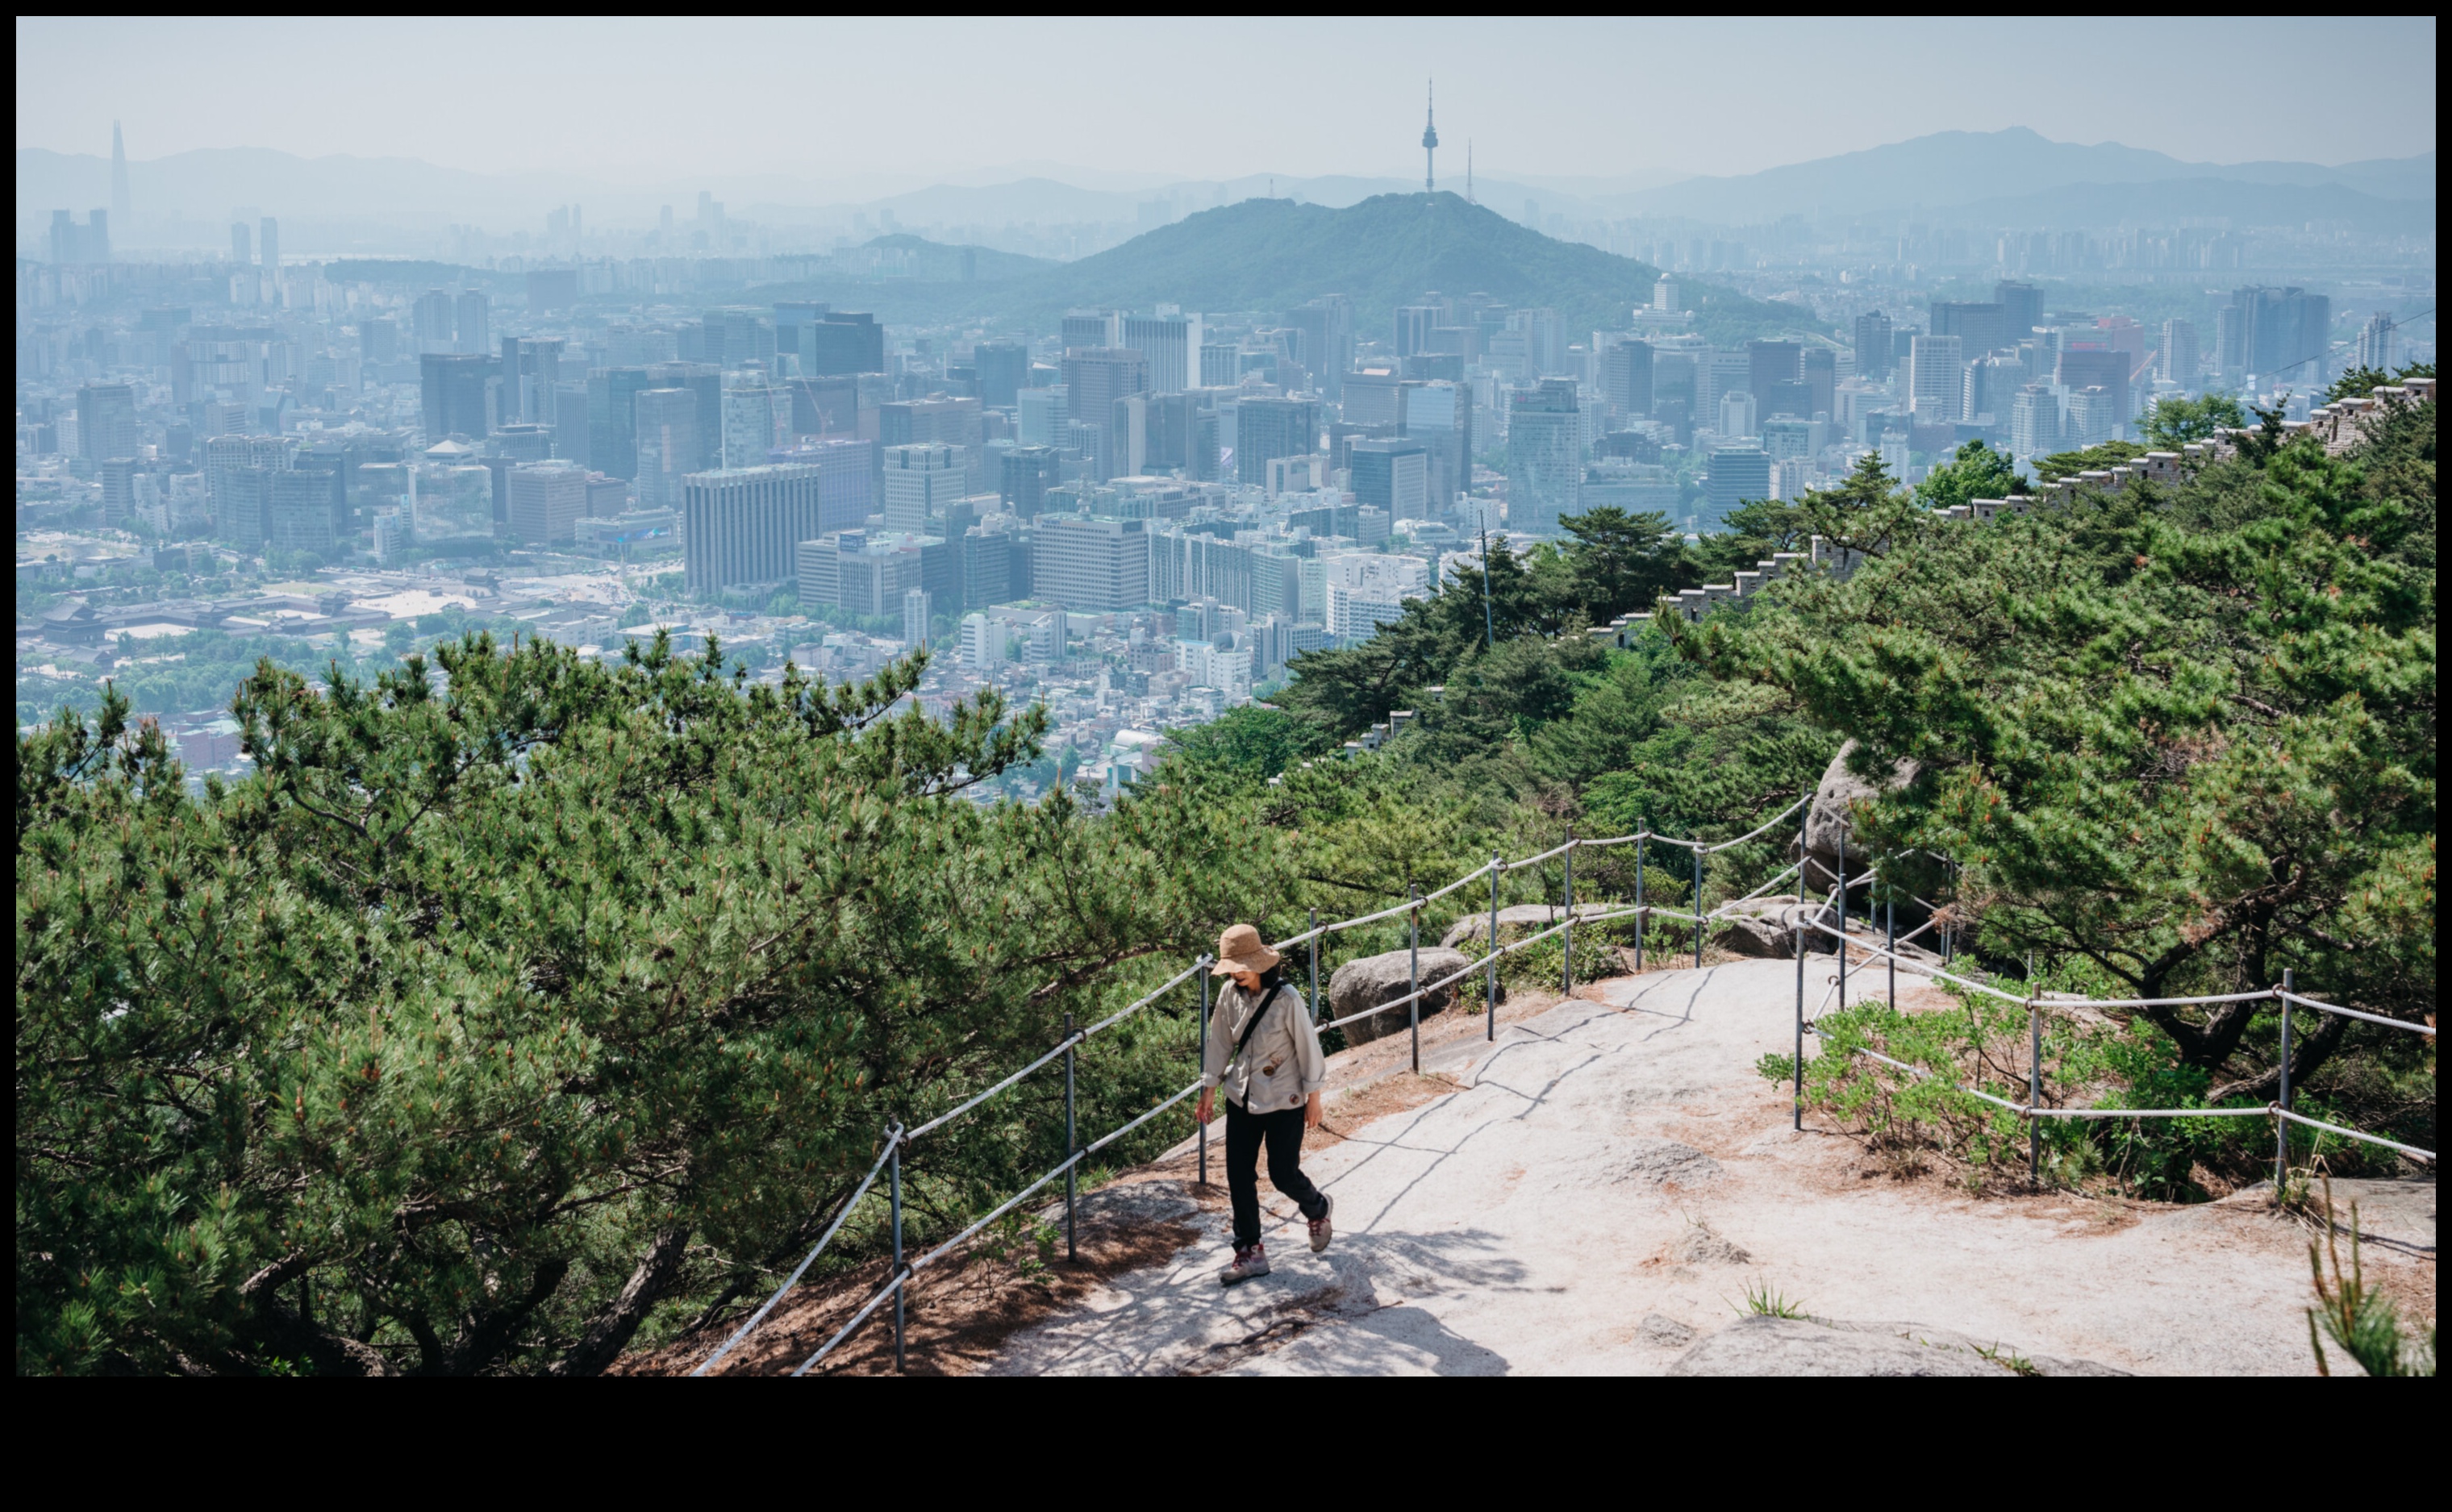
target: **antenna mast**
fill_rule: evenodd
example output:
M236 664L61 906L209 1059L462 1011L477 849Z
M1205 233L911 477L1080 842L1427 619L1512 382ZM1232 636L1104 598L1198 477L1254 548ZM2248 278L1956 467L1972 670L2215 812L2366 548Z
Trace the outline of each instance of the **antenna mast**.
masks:
M1425 194L1435 193L1434 167L1434 152L1438 143L1434 123L1434 85L1426 87L1426 126L1421 142L1426 154Z

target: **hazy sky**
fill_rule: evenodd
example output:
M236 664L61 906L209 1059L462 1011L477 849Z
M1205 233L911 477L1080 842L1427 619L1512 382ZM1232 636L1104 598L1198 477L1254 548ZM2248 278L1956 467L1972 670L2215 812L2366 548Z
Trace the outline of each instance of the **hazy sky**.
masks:
M1032 162L1160 178L1416 172L1424 78L1437 81L1443 167L1460 171L1468 136L1482 169L1550 175L1745 172L1942 130L2027 126L2059 141L2125 143L2199 161L2289 159L2329 163L2419 153L2435 146L2434 19L1612 21L739 21L279 18L275 20L18 20L17 144L105 154L117 117L138 160L208 146L407 157L481 171L558 169L631 182L683 173L949 174Z

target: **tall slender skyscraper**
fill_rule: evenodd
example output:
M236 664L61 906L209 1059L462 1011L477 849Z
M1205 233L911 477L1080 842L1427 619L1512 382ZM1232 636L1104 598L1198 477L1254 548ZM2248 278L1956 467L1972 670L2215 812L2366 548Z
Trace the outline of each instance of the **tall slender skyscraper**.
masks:
M119 121L114 121L112 136L112 196L111 218L124 227L128 225L130 208L130 195L123 137Z
M1426 85L1426 126L1421 144L1426 152L1426 171L1425 186L1426 193L1434 192L1434 153L1438 141L1434 126L1434 85Z

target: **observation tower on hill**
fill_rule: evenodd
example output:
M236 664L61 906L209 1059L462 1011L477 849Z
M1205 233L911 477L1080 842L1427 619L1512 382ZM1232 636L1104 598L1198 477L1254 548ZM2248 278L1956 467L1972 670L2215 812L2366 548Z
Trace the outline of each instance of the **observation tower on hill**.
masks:
M1426 86L1426 125L1421 143L1426 154L1425 193L1434 192L1434 155L1438 141L1434 124L1434 86Z

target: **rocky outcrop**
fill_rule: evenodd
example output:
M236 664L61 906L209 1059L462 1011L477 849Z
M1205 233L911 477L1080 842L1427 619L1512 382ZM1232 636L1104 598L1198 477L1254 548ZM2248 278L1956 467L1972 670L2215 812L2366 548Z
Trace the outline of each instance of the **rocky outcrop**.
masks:
M1796 951L1795 931L1800 917L1809 922L1836 926L1835 911L1817 900L1808 904L1793 895L1771 895L1731 905L1730 913L1713 923L1711 941L1733 954L1761 958L1792 958ZM1833 949L1835 942L1828 934L1808 933L1808 952Z
M1331 1019L1341 1019L1377 1005L1406 998L1412 990L1408 952L1401 950L1350 961L1335 970L1328 988ZM1357 1044L1406 1031L1410 1023L1409 1007L1399 1000L1384 1011L1343 1026L1348 1044ZM1419 980L1427 985L1471 966L1473 959L1457 950L1426 947L1419 952ZM1426 1019L1453 1005L1458 986L1470 987L1477 996L1482 991L1482 978L1475 974L1422 999L1420 1016Z
M1866 851L1851 824L1850 805L1878 798L1883 793L1902 791L1920 776L1921 764L1908 757L1895 762L1889 775L1878 784L1857 776L1848 765L1858 749L1858 741L1847 740L1826 769L1808 812L1805 833L1806 851L1812 863L1806 892L1824 893L1837 878L1843 842L1849 858L1848 871L1852 875L1865 870Z

